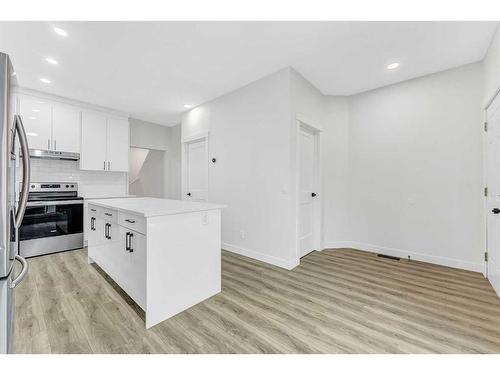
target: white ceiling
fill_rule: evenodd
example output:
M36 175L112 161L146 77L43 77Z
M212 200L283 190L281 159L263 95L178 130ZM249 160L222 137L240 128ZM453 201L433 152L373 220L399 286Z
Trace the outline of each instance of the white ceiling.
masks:
M338 95L349 95L473 62L483 59L497 26L497 22L56 22L0 22L0 51L10 54L21 86L91 103L126 112L137 118L166 125L174 125L179 122L184 104L201 104L287 66L293 67L325 94ZM52 29L56 25L69 32L67 37L57 36ZM394 61L402 62L398 69L390 71L385 69L386 64ZM59 60L59 65L53 66L44 61L47 56ZM38 80L43 76L53 81L47 85Z

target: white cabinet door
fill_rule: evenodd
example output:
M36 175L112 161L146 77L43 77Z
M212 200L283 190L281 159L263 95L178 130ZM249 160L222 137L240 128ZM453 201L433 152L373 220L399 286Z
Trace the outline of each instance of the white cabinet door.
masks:
M127 264L128 268L127 283L128 283L126 291L129 295L141 308L145 309L146 301L146 238L144 235L134 231L128 230L124 228L124 233L129 233L128 242L125 247L128 258ZM127 241L127 237L125 234L125 238Z
M95 112L83 111L81 115L82 116L81 129L81 144L80 169L89 170L106 170L106 117L103 115Z
M51 150L52 107L51 103L46 100L36 98L28 96L20 95L19 98L19 113L21 116L26 132L28 140L28 146L30 149Z
M80 153L80 111L78 108L62 104L55 103L52 108L52 140L53 150L58 151Z
M129 124L127 119L107 118L107 170L116 171L128 172L129 156Z

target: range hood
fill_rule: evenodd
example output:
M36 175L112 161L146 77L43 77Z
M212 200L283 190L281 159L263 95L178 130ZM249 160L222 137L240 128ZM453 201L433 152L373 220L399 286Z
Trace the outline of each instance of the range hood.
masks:
M33 149L29 149L29 154L31 158L49 159L68 160L76 161L80 159L80 154L78 153L66 152L57 151L43 150Z

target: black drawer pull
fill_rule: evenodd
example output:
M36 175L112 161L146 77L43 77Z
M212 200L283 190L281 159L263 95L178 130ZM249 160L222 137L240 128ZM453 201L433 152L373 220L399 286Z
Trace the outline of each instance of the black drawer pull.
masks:
M96 209L91 208L90 211L95 212L96 212Z
M106 211L105 215L108 216L114 216L110 213L107 213Z
M128 219L124 220L129 223L135 223L135 220Z
M129 232L126 232L126 240L125 244L126 246L126 250L133 253L132 242L133 233Z

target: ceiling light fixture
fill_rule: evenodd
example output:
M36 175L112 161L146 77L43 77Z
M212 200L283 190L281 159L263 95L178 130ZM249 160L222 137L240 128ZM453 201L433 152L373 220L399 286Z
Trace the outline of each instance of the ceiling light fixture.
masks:
M53 59L54 58L47 57L45 60L50 64L54 65L58 65L59 64L57 60Z
M36 120L37 118L33 116L28 118L32 119L30 120Z
M36 112L40 112L40 110L38 109L33 109L33 112L38 113Z
M67 32L64 30L58 27L53 27L53 31L57 34L61 36L65 37L67 36Z
M389 70L392 70L398 68L400 64L399 62L394 62L389 64L385 67Z
M46 84L50 84L51 82L49 79L45 78L40 78L40 81Z
M188 104L184 104L183 107L187 109L189 109L193 106L189 104Z
M38 133L31 132L27 132L26 135L35 137L38 136Z

